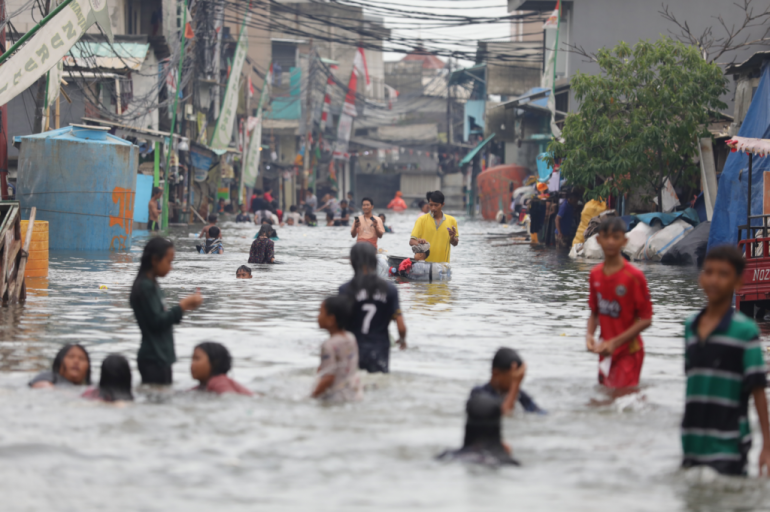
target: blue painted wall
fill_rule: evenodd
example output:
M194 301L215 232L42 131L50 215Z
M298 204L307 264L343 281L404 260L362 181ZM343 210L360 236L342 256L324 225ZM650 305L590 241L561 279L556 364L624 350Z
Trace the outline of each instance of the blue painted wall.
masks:
M149 219L149 214L148 205L150 201L153 186L154 178L153 176L138 174L136 181L134 212L134 222L148 223Z

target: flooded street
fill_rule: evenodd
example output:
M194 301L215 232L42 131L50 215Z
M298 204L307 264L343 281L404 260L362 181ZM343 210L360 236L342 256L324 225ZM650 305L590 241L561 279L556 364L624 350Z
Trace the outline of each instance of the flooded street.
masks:
M684 397L682 321L702 306L695 269L644 265L655 307L654 325L644 335L646 354L641 393L605 407L590 407L589 400L603 396L596 382L597 357L584 351L588 263L575 263L553 252L486 239L487 233L505 231L498 225L458 217L461 244L452 250L452 282L398 284L410 350L392 352L390 375L364 376L365 400L345 406L325 406L309 399L324 333L315 324L320 301L353 275L347 257L352 242L348 228L279 227L275 258L283 264L255 269L253 280L235 280L235 268L246 263L255 226L223 223L224 256L196 255L192 228L172 228L177 250L175 270L160 282L170 303L200 287L205 299L202 309L187 315L175 331L174 392L151 396L139 389L135 404L119 407L85 401L66 391L31 391L25 384L37 371L47 368L61 344L81 342L90 350L95 382L104 356L115 352L129 357L137 385L136 354L141 337L127 300L147 233L136 236L130 254L52 252L49 281L35 283L24 308L4 308L0 313L0 486L3 511L140 510L144 511L265 510L417 510L470 511L506 508L520 510L769 510L768 488L757 479L740 480L680 473L679 429ZM493 352L502 344L518 349L529 366L523 386L549 414L528 416L519 409L504 421L504 436L523 466L498 470L435 462L434 455L462 445L465 401L471 388L488 380ZM231 376L261 396L201 396L183 392L195 385L188 371L193 347L206 339L226 344L235 359ZM409 254L408 240L417 211L387 215L396 234L386 234L379 245L391 254ZM753 416L754 440L749 472L755 474L761 436Z

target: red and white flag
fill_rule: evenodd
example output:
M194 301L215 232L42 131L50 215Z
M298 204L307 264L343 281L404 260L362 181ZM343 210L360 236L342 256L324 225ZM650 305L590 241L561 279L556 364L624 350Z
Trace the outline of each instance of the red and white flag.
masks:
M359 47L356 52L354 58L353 65L343 108L339 120L337 138L333 154L334 158L347 160L349 157L348 150L353 118L357 117L356 102L356 97L359 77L365 80L367 91L371 89L371 81L369 75L363 48Z
M188 6L186 9L186 14L185 37L187 39L194 39L194 32L192 26L192 16Z
M556 6L554 10L545 22L542 29L555 29L559 27L560 13L560 0L558 0Z
M255 89L254 89L251 76L249 74L248 81L248 97L251 98L255 95Z

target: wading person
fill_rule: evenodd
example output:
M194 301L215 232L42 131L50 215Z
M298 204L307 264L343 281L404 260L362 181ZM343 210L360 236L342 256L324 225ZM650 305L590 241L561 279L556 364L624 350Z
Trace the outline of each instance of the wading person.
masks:
M378 277L376 251L373 246L367 243L357 243L352 247L350 258L354 273L353 279L339 288L339 294L349 297L353 302L353 311L347 329L355 335L358 344L359 368L372 373L389 371L390 342L388 327L391 321L396 321L399 337L397 343L403 351L406 347L406 326L400 310L398 292L393 284Z
M88 353L84 347L78 344L67 344L62 347L56 355L53 361L51 370L41 372L29 382L29 386L36 389L62 386L85 385L91 385L91 371L90 358Z
M359 365L358 347L355 337L344 329L349 322L352 309L352 303L350 298L346 296L328 297L322 304L318 316L318 325L329 333L330 337L321 346L321 359L318 371L318 381L312 394L313 398L336 402L358 400L362 397L361 383L357 373Z
M182 299L179 304L167 310L163 294L156 279L164 277L172 270L172 264L175 254L173 243L165 238L158 237L150 240L144 248L138 273L131 290L130 302L142 335L141 343L137 357L137 365L144 384L153 384L170 385L172 381L172 365L176 360L172 325L180 323L184 312L196 309L202 304L203 298L198 291Z
M199 385L194 390L219 394L234 393L251 396L252 392L226 375L232 367L232 359L227 348L217 342L204 342L194 348L190 369L192 378L199 381Z
M385 229L381 219L373 215L373 201L369 198L362 199L362 215L356 217L351 228L351 237L356 238L358 243L365 242L370 244L377 248L378 240L385 234Z
M574 192L570 192L565 200L559 207L555 222L555 231L557 244L562 247L571 247L573 239L576 233L575 212L578 202L578 195Z
M251 268L245 265L241 265L236 271L236 278L239 279L251 279L252 277L252 272Z
M211 226L208 231L208 237L205 242L205 246L197 246L199 254L224 254L224 249L221 238L221 232L219 228L215 226Z
M450 262L451 246L457 246L459 242L459 234L455 218L449 215L443 214L444 196L439 190L429 193L430 203L429 201L430 215L420 215L415 224L411 236L410 242L411 246L429 243L431 250L430 256L426 261L430 263Z
M253 264L269 264L275 262L274 253L274 243L270 238L272 232L274 231L271 225L267 224L263 224L258 233L257 237L253 242L250 251L248 263Z
M114 354L106 357L102 363L100 379L98 387L90 389L83 393L82 397L95 400L100 400L108 402L123 401L129 401L133 400L132 389L132 376L130 366L127 359L123 356Z
M149 218L148 223L148 229L151 231L158 231L160 228L160 215L161 211L158 205L158 201L160 201L163 195L163 190L158 187L154 187L152 190L152 194L151 199L148 205L148 214Z
M706 465L723 474L745 476L747 472L747 461L752 442L748 413L749 399L753 396L764 443L759 456L759 476L767 475L770 468L770 427L768 421L768 407L765 392L767 385L766 368L760 342L760 330L753 320L732 308L732 297L743 285L742 277L745 264L741 251L734 246L721 246L708 251L698 282L707 299L707 305L702 311L688 319L685 324L685 372L687 378L685 408L681 434L683 453L683 467Z
M205 238L203 239L213 238L209 232L210 229L216 227L217 222L219 217L215 214L210 214L208 217L208 224L204 227L199 235L199 238Z
M621 251L627 240L625 223L618 217L604 219L599 228L597 240L604 253L604 263L595 266L589 277L589 305L591 313L587 323L586 346L589 351L600 355L598 381L609 389L637 387L644 358L644 346L640 334L652 324L653 310L646 279L642 272L623 258ZM594 336L597 327L601 327L601 337L598 341Z
M386 209L391 209L397 212L401 212L407 210L407 205L403 198L402 191L397 191L394 197L387 206Z
M517 400L527 412L546 413L537 406L530 396L521 389L520 385L525 375L526 366L516 351L510 348L502 347L495 354L492 361L492 367L491 378L487 384L475 387L471 392L471 396L478 393L485 393L500 399L503 416L511 413Z
M466 412L467 416L463 447L457 450L447 451L438 456L438 460L455 461L492 466L507 465L520 465L518 461L512 458L510 447L503 442L501 431L502 402L500 398L484 393L472 395L466 403Z

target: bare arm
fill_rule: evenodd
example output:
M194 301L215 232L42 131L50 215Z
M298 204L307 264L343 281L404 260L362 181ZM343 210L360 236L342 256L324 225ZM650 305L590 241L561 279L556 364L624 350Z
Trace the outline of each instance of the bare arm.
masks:
M360 227L360 222L358 217L356 217L351 228L351 237L354 238L358 235L359 225Z
M595 348L594 352L606 356L611 356L617 348L634 339L643 331L649 327L652 323L652 319L637 319L631 327L613 339L606 341L600 346Z
M402 314L398 314L398 315L395 319L399 335L399 339L397 343L402 351L407 348L406 339L407 330L404 319Z
M409 245L412 246L427 243L427 241L423 239L414 238L410 238Z
M316 398L333 386L335 378L334 374L329 374L320 378L316 387L311 396L314 398Z
M598 326L598 314L592 311L591 315L588 320L587 324L586 335L586 347L589 352L594 352L596 345L596 340L594 336L596 330Z
M375 230L377 234L378 238L383 238L381 237L385 234L385 230L384 225L382 221L379 217L375 217L374 219L373 217L375 224Z
M561 217L557 215L555 222L557 232L560 237L562 235L561 222Z
M457 246L459 242L459 239L456 226L451 228L447 228L450 236L450 244L453 246Z
M770 424L768 418L768 405L764 388L755 388L752 393L758 415L763 438L763 446L759 458L759 476L770 476Z
M513 410L519 394L520 386L526 372L526 364L522 364L521 366L517 366L516 370L515 370L513 382L501 406L501 412L504 416L510 414Z

